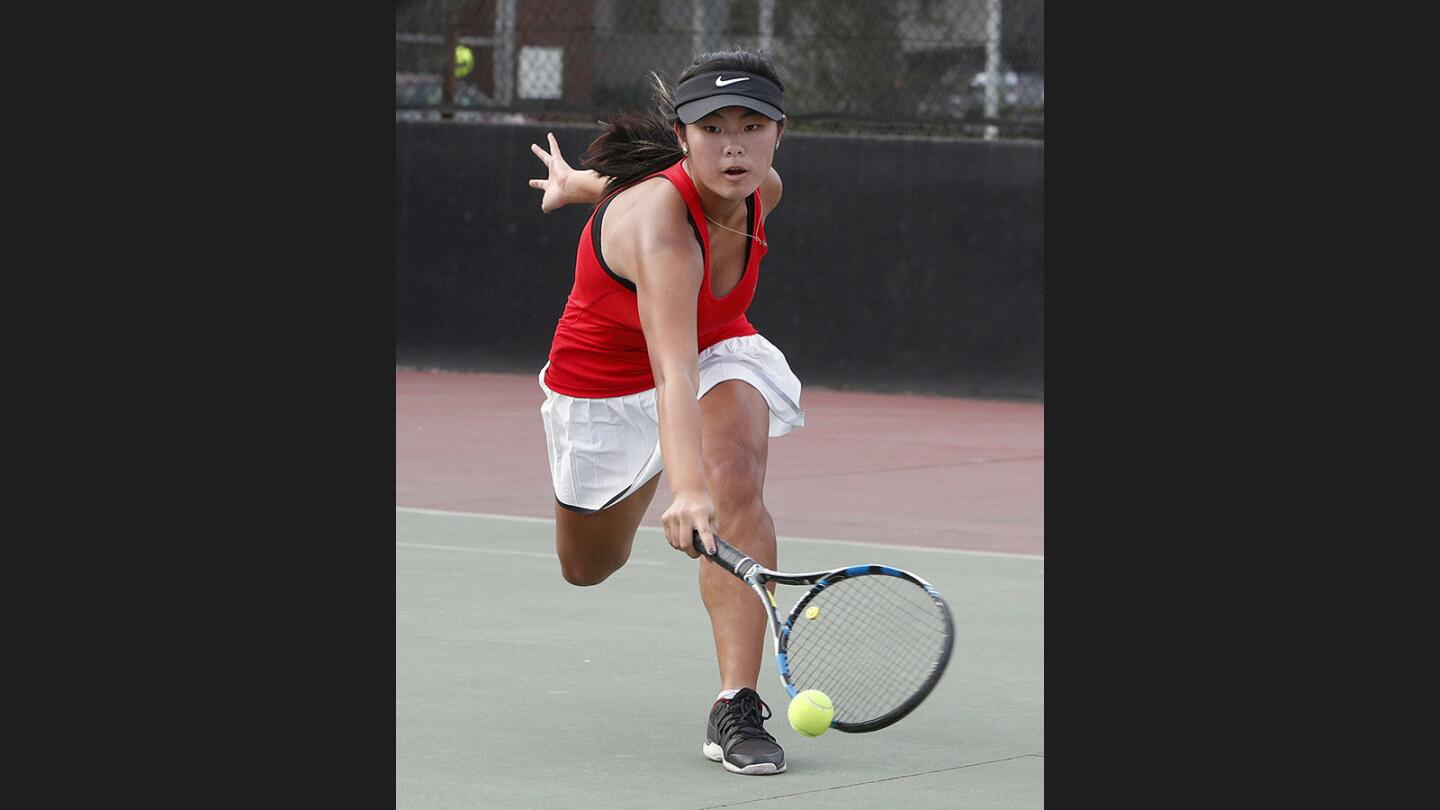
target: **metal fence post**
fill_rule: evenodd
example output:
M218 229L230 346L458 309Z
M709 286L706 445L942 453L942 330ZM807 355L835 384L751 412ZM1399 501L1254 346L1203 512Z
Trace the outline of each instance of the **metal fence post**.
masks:
M494 84L495 98L498 103L507 105L512 103L515 95L516 42L515 37L516 0L497 0L495 23L495 46L493 50L494 68Z
M759 38L759 49L765 53L773 55L773 36L774 0L759 0L759 18L758 22Z
M1001 42L1001 0L987 0L986 33L986 65L985 116L988 122L998 119L999 109ZM988 140L994 140L998 133L995 125L989 123L984 129L984 137Z

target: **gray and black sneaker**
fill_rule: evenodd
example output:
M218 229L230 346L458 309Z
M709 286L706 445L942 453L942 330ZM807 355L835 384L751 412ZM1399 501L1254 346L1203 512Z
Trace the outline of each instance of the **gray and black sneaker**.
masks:
M769 708L754 690L747 687L740 689L732 699L717 699L710 714L705 743L702 750L706 758L723 763L726 769L735 773L750 775L777 774L786 770L784 751L763 728L763 721L771 717Z

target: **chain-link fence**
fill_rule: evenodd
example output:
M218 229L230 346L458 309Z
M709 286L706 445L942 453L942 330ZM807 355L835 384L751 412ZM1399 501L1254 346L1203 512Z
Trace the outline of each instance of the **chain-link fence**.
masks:
M470 117L544 121L593 121L608 110L649 106L648 71L655 70L670 83L700 53L739 47L771 53L786 85L788 126L797 130L901 133L962 136L1044 138L1044 0L398 0L396 18L396 108L398 117Z

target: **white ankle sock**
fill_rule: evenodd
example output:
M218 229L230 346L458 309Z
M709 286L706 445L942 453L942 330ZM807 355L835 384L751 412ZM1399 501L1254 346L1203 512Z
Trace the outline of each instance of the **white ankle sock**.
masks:
M720 692L716 700L727 699L725 700L731 699L738 693L739 689L731 689L729 690L725 690Z

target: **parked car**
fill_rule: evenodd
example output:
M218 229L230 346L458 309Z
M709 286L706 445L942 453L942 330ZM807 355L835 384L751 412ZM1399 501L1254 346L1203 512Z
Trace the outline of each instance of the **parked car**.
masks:
M1012 70L1006 70L998 74L1000 88L999 103L1002 107L1034 109L1044 109L1044 77L1042 73L1018 73ZM989 75L984 71L974 74L970 82L972 95L977 95L983 110L986 87L989 83Z
M409 107L437 106L443 103L443 78L437 74L396 72L396 107ZM454 104L458 106L493 107L495 102L474 84L457 78L454 87Z

